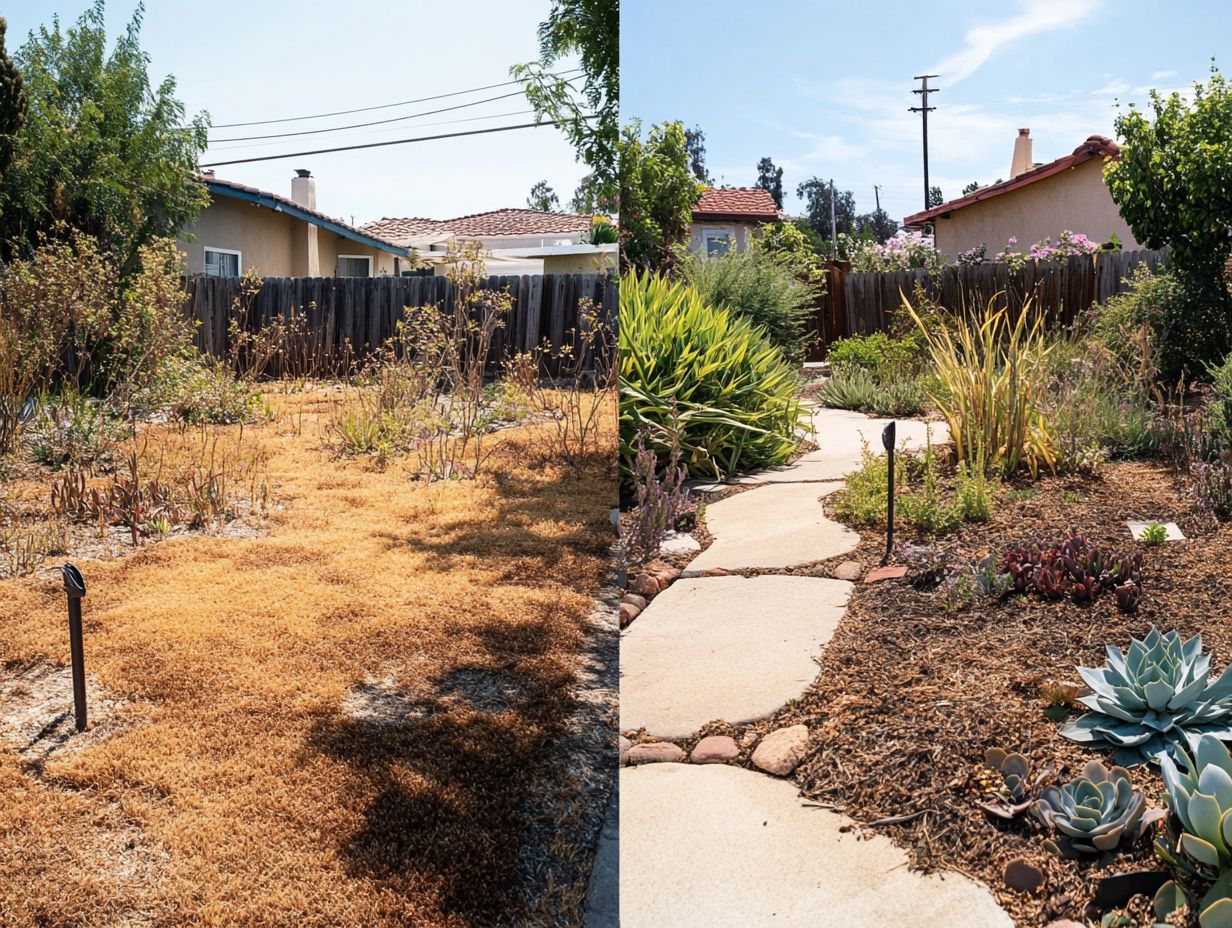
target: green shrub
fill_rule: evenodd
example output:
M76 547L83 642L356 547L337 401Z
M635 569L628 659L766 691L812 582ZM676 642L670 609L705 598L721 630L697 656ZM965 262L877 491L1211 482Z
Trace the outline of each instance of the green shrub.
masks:
M232 424L252 421L262 409L261 396L251 383L237 379L225 363L194 354L168 357L135 398L134 402L147 414L161 414L180 421L196 424Z
M1232 354L1230 354L1217 366L1212 367L1208 370L1214 395L1207 407L1207 425L1214 439L1225 449L1232 448Z
M900 338L896 338L884 332L877 332L867 335L856 335L836 340L829 348L827 358L835 371L859 368L879 377L901 377L905 373L918 369L924 359L926 346L922 336L914 331Z
M636 436L643 433L664 466L676 441L690 474L714 477L784 463L798 446L808 420L797 396L803 382L759 327L729 310L708 304L694 286L655 275L634 272L624 276L620 286L619 377L622 469L626 476L632 472Z
M1179 272L1169 271L1153 274L1141 264L1131 277L1129 290L1110 299L1097 315L1093 333L1101 345L1130 365L1134 364L1146 341L1156 355L1159 375L1168 382L1199 373L1207 365L1221 363L1229 348L1228 321L1224 316L1220 298L1204 291L1202 283L1182 276Z
M788 265L774 254L760 249L754 249L741 253L733 251L715 257L693 254L683 257L678 267L681 277L696 288L702 301L708 305L725 307L752 323L763 327L771 342L782 351L787 360L795 365L803 363L810 341L806 324L814 303L814 293L798 280Z
M114 417L99 401L70 389L58 396L44 396L40 401L37 412L26 428L26 438L33 460L57 469L62 467L89 468L107 463L114 456L118 444L130 435L131 429L126 423Z
M976 467L960 467L957 476L955 499L955 508L960 519L965 522L986 522L991 518L993 510L993 499L995 484L982 473L982 468Z

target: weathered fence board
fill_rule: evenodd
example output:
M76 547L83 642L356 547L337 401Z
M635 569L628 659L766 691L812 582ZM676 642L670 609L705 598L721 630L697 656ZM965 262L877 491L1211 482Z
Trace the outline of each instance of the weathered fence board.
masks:
M808 359L822 360L830 343L844 336L885 331L891 316L899 309L904 295L910 297L917 285L944 308L956 312L982 306L1000 293L1014 307L1029 297L1054 325L1067 326L1094 303L1102 303L1128 288L1127 281L1140 263L1155 271L1166 258L1167 251L1137 251L1101 252L1094 255L1073 257L1057 262L1031 262L1012 274L1008 264L998 263L886 272L851 272L844 263L827 265L829 287L825 296L819 301L809 328L816 338Z
M445 277L417 277L325 278L265 278L251 301L243 325L254 333L275 320L303 320L302 344L284 364L316 371L345 368L354 360L376 350L394 334L408 307L434 305L449 313L457 300L453 283ZM599 317L614 328L618 312L618 284L610 274L488 276L483 287L509 292L513 304L493 341L489 362L495 367L515 352L546 346L553 352L568 344L574 345L584 300L595 303ZM220 359L228 356L232 340L232 326L239 323L240 278L198 277L187 279L186 310L197 323L195 342L199 349ZM547 361L550 373L557 373L551 360Z

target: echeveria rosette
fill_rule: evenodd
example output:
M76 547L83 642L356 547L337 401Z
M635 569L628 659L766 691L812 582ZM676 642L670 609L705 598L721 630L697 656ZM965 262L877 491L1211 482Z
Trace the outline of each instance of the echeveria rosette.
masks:
M1123 842L1128 844L1137 839L1145 825L1157 818L1158 813L1145 818L1146 804L1141 791L1133 787L1128 771L1121 767L1107 768L1099 761L1091 761L1078 777L1066 784L1044 788L1032 806L1032 813L1041 821L1055 830L1057 839L1051 845L1052 850L1064 858L1079 853L1101 854L1113 851Z
M1198 737L1192 756L1180 746L1174 756L1165 755L1159 759L1165 787L1165 801L1170 813L1166 834L1155 842L1159 857L1178 869L1178 880L1190 888L1194 883L1206 891L1198 909L1201 928L1232 928L1232 757L1217 737L1208 734Z
M1128 765L1144 762L1158 763L1161 753L1177 757L1178 750L1206 733L1222 740L1232 739L1232 667L1227 668L1217 680L1208 684L1210 656L1203 654L1200 634L1183 642L1175 630L1162 635L1154 628L1143 640L1133 639L1127 653L1111 645L1106 648L1107 662L1102 668L1077 668L1080 675L1093 692L1078 701L1092 710L1062 727L1060 734L1072 740L1100 747L1114 747L1117 763Z

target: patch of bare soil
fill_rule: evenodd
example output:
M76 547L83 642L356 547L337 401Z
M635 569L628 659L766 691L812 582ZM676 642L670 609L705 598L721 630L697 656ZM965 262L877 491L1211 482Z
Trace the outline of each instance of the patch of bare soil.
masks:
M1051 682L1081 684L1075 666L1101 666L1105 644L1124 646L1155 626L1187 636L1201 632L1215 673L1232 660L1232 525L1216 524L1195 512L1182 487L1165 469L1139 462L1107 465L1101 478L1047 478L1000 489L994 518L942 540L955 565L969 564L1018 544L1052 542L1074 529L1102 548L1144 553L1144 597L1137 614L1122 615L1109 595L1090 606L1018 596L947 610L943 591L894 582L855 586L846 618L824 652L818 678L799 700L741 736L798 722L809 725L812 751L794 775L805 797L871 824L909 850L919 868L957 870L983 879L1021 927L1037 928L1061 917L1095 925L1101 913L1090 907L1101 876L1159 867L1147 836L1104 868L1094 861L1061 861L1044 851L1041 829L1027 815L1011 823L992 822L974 803L986 797L983 754L994 745L1023 751L1039 770L1049 765L1068 780L1093 758L1111 762L1109 753L1090 751L1059 736L1060 721L1047 717L1040 687ZM1151 548L1131 539L1125 520L1176 520L1188 539ZM1020 856L1044 870L1044 888L1034 895L1010 890L1002 878L1007 863ZM1138 766L1131 773L1152 804L1163 805L1158 768ZM885 535L866 531L851 558L867 565L880 559ZM1150 925L1142 897L1131 908ZM903 540L927 542L904 531Z

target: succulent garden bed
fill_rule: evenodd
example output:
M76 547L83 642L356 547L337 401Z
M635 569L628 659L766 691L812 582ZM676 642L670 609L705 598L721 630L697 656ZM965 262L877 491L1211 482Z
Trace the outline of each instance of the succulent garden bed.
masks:
M809 725L812 752L794 774L806 798L841 810L912 849L920 868L958 870L982 878L1021 926L1043 926L1060 917L1095 926L1112 910L1126 913L1125 925L1152 925L1149 896L1138 896L1125 906L1094 905L1103 877L1165 867L1151 846L1159 828L1150 810L1163 809L1164 786L1158 766L1139 764L1128 769L1145 802L1141 836L1134 842L1123 837L1115 855L1060 859L1045 844L1055 834L1030 813L1003 820L979 807L995 802L1002 778L987 766L986 751L999 748L1025 755L1034 771L1051 771L1050 783L1065 785L1098 760L1110 769L1118 760L1113 750L1089 747L1063 737L1060 730L1086 711L1074 700L1087 690L1076 668L1104 666L1106 645L1124 648L1153 629L1178 631L1184 640L1201 633L1212 683L1232 659L1232 628L1226 620L1232 583L1225 566L1232 555L1232 528L1197 512L1167 469L1129 462L1107 465L1100 477L1047 478L999 487L992 518L935 541L900 530L907 544L940 546L952 577L1010 553L1050 547L1077 530L1090 546L1124 561L1142 557L1137 569L1138 603L1119 603L1116 595L1087 596L1076 581L1055 599L1034 590L954 597L951 583L929 583L917 567L907 580L855 587L846 619L826 649L817 681L800 700L754 728L769 730L800 722ZM1125 520L1175 520L1189 540L1157 547L1130 538ZM1043 886L1027 893L1007 886L1006 867L1019 859L1043 875ZM885 540L881 531L867 530L853 558L868 563L877 560ZM1197 925L1196 916L1172 915L1170 923Z

